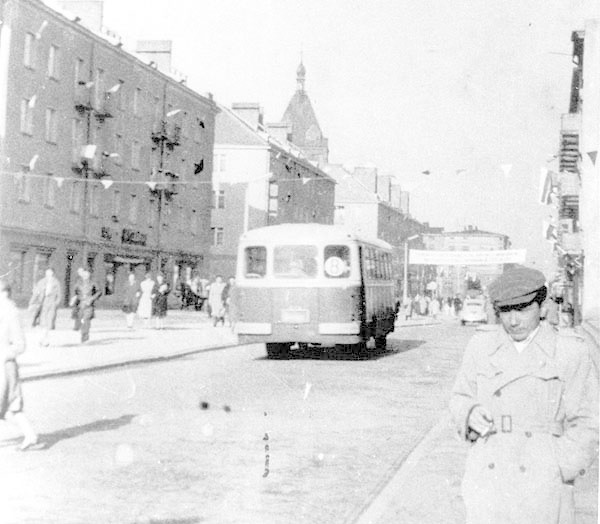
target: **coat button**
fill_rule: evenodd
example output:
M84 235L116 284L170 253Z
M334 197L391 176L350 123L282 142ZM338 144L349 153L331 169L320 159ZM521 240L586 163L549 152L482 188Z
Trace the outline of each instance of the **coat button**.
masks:
M529 438L532 437L532 433L530 431L526 431L525 434L525 436Z
M586 470L585 469L582 469L579 471L579 475L583 476L586 472Z
M521 464L519 468L521 472L525 472L526 471L526 467L522 465Z
M494 463L490 463L488 466L489 469L494 469L495 465Z

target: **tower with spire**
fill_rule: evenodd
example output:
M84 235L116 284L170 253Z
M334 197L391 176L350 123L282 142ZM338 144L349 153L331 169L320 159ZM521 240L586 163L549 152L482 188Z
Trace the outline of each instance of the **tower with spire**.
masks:
M297 86L296 91L292 97L282 118L281 123L287 124L288 128L288 140L294 144L302 150L309 160L316 161L322 165L328 163L328 139L324 137L320 127L310 100L305 89L306 73L306 69L301 58L300 63L296 71L297 77Z

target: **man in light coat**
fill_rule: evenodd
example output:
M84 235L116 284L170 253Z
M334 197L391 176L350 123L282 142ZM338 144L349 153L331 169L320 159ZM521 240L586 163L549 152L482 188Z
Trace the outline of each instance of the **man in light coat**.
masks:
M47 268L45 272L45 277L39 280L34 287L32 296L29 303L29 307L33 312L33 324L34 326L39 324L42 330L42 335L40 341L40 345L45 346L49 346L49 331L55 328L56 317L58 308L62 300L62 295L61 286L52 268Z
M583 337L559 333L546 323L540 323L540 309L546 295L545 278L540 271L517 265L503 274L490 285L488 290L499 320L498 330L476 333L467 346L451 397L450 409L461 436L471 444L467 459L462 489L469 524L496 523L533 524L574 523L573 483L577 478L587 473L587 469L597 455L598 437L598 375L590 353L592 349Z

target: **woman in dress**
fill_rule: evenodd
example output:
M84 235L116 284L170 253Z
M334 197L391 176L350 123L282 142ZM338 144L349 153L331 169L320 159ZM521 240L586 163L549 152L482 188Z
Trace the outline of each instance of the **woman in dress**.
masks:
M122 309L126 316L127 327L131 329L133 328L134 318L138 305L138 301L141 294L140 287L135 277L135 273L129 273L127 285L125 289L124 300Z
M137 311L138 316L145 321L145 326L149 328L150 321L152 314L152 296L154 292L155 283L152 279L150 272L146 273L145 278L140 285L141 293Z
M213 321L213 326L216 326L220 320L224 326L225 309L223 299L223 292L225 285L220 275L217 275L214 282L210 286L208 292L208 302L210 309L210 314Z
M168 304L167 300L170 289L169 285L166 283L163 275L159 273L156 278L157 280L155 290L152 296L153 301L152 304L152 313L155 318L155 325L156 329L164 329L164 318L166 317Z
M19 321L18 310L15 304L10 298L10 285L6 282L0 279L0 419L4 419L9 413L24 437L19 449L24 450L36 444L39 438L23 412L23 399L19 379L16 357L25 350L25 338Z

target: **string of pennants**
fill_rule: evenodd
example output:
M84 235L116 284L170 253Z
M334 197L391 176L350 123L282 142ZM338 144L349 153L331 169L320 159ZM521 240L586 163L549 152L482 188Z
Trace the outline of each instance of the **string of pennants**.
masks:
M271 178L274 173L270 173L249 179L245 178L231 178L221 179L218 175L214 174L214 180L202 181L188 181L165 179L159 181L155 180L124 180L102 179L92 177L88 178L82 178L73 176L69 177L28 172L18 171L13 172L9 171L1 171L0 174L13 177L17 180L21 180L25 177L43 180L53 180L60 189L65 181L72 182L96 184L100 184L106 189L110 188L113 184L118 185L145 185L154 191L160 184L177 185L181 185L193 187L205 185L212 185L217 187L223 184L250 183ZM323 177L291 177L287 178L279 178L279 182L301 181L304 185L310 181L323 180Z

